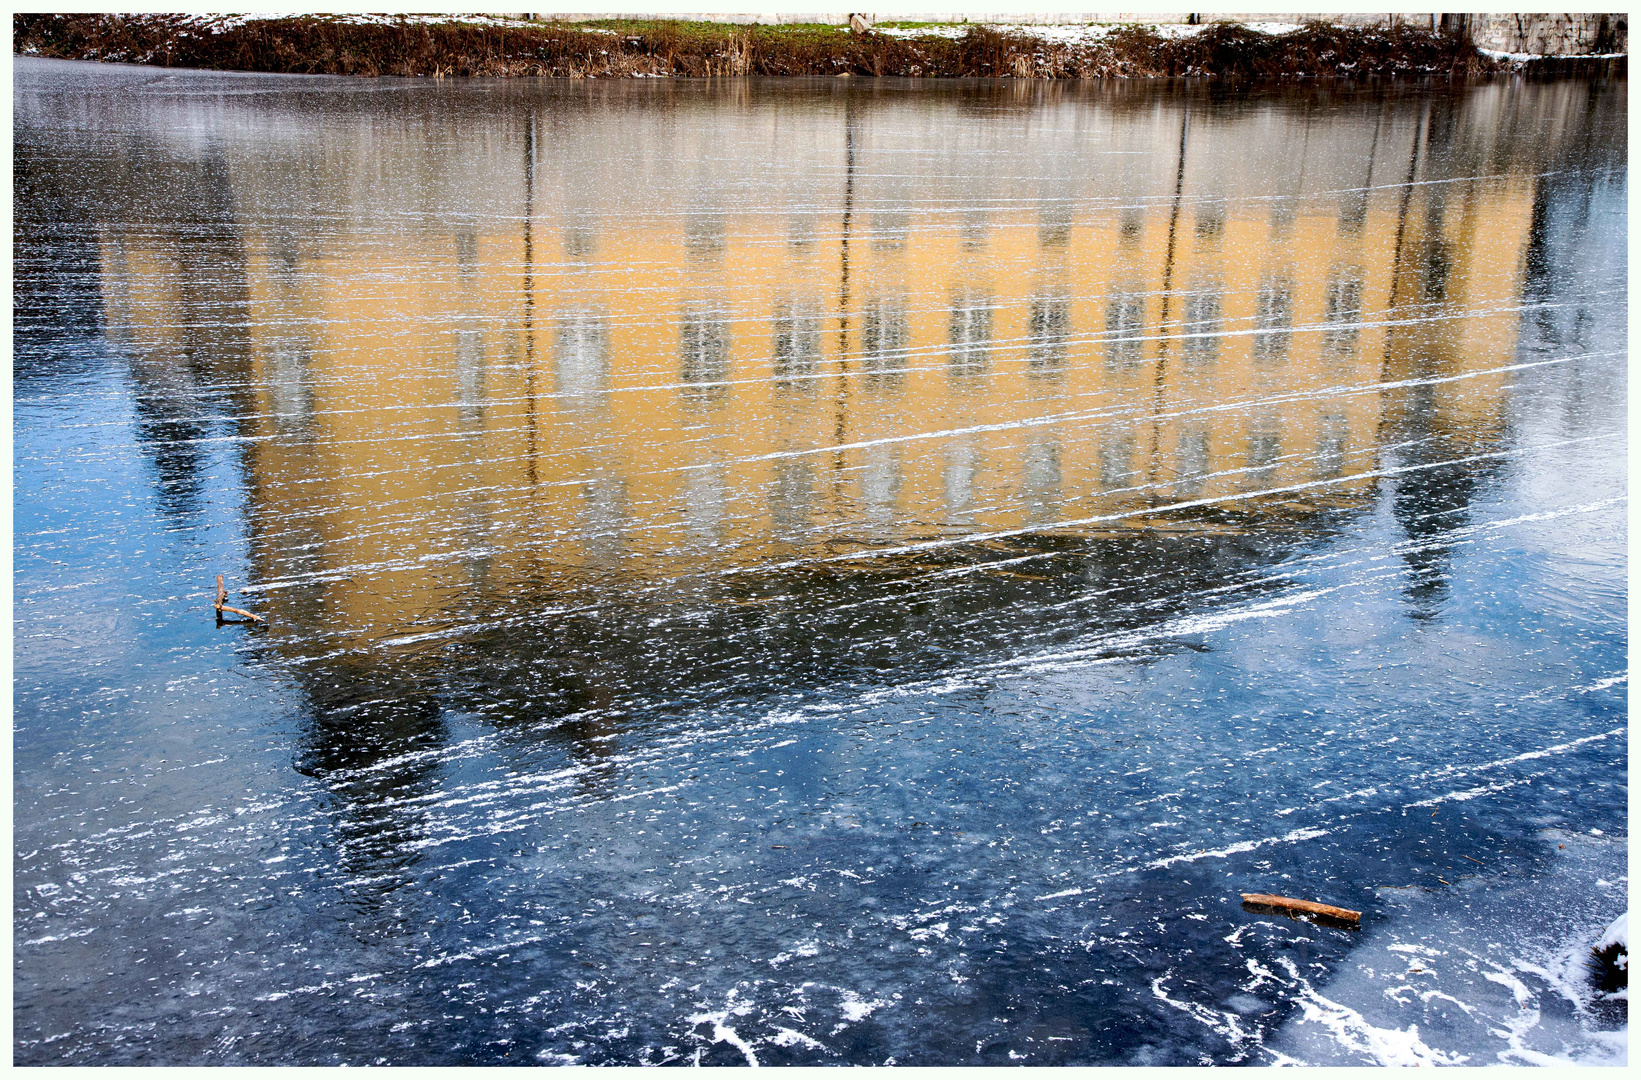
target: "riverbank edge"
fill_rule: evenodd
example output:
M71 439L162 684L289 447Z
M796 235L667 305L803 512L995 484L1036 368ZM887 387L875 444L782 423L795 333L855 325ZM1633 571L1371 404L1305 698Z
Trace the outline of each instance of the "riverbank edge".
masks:
M1625 77L1625 58L1548 58L1537 62L1487 55L1464 38L1428 29L1307 24L1287 33L1268 33L1236 23L1213 24L1189 36L1165 36L1142 24L1116 27L1096 38L1060 40L1019 29L970 25L959 35L934 32L896 35L817 24L767 26L632 20L567 24L506 20L315 16L245 19L168 15L16 14L13 21L15 54L208 70L371 77L524 76L591 78L789 76L995 77L1039 79L1206 77L1239 78L1525 74Z

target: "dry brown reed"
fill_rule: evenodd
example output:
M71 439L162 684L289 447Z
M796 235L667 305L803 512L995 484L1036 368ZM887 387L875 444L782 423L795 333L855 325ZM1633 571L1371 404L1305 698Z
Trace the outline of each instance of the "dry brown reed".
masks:
M1214 25L1192 38L1168 39L1143 26L1122 27L1097 42L1068 43L976 25L957 38L931 34L903 37L818 26L788 27L656 22L595 25L354 20L334 17L302 17L208 24L189 16L15 14L14 51L33 55L205 69L366 76L549 76L570 77L820 75L1066 79L1175 76L1379 76L1480 73L1500 67L1459 37L1409 27L1373 28L1312 24L1290 33L1270 36L1235 24Z

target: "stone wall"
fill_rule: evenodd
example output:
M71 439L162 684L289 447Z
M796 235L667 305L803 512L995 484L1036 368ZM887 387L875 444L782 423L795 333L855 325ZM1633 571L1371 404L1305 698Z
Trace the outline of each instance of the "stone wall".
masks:
M1511 14L1478 14L1470 16L1472 37L1478 47L1512 53L1561 56L1591 55L1627 52L1627 13L1586 13L1560 14L1515 13Z

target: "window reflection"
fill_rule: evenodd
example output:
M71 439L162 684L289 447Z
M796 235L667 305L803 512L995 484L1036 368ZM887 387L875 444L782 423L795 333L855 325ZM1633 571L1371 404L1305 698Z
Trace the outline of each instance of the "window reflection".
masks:
M1340 477L1344 471L1348 441L1348 420L1343 414L1331 413L1322 418L1317 450L1315 479L1330 479Z
M590 407L606 389L609 371L609 330L607 321L592 313L577 312L560 315L555 336L555 366L556 390L569 408Z
M1277 464L1281 454L1281 438L1280 423L1275 417L1265 416L1256 421L1249 435L1245 466L1247 470L1243 485L1251 488L1267 486L1274 482Z
M982 250L986 245L989 226L989 216L986 211L972 209L963 211L961 229L961 242L964 250L972 252Z
M704 543L716 543L722 535L726 497L723 465L716 464L709 467L689 470L685 475L685 515L688 528L695 539Z
M476 227L469 224L460 226L456 229L454 236L459 276L464 284L469 284L476 274L478 262L478 239Z
M579 524L583 548L594 562L603 563L612 561L620 556L627 515L627 483L625 478L600 469L599 473L583 485Z
M1063 248L1069 243L1073 221L1073 210L1069 199L1046 202L1042 210L1038 228L1038 241L1041 246L1047 248Z
M1360 272L1352 270L1335 270L1330 276L1325 300L1324 321L1328 328L1323 334L1324 348L1331 353L1342 354L1353 352L1356 346L1361 319L1362 282Z
M1217 359L1220 348L1220 333L1223 323L1221 298L1217 291L1206 288L1198 288L1189 295L1186 303L1184 320L1181 330L1185 337L1183 345L1183 355L1188 362L1201 363Z
M1070 332L1071 301L1069 295L1062 291L1040 293L1030 299L1028 319L1029 357L1032 370L1044 373L1057 372L1064 367L1067 356L1067 342Z
M1359 236L1366 221L1368 206L1368 190L1347 193L1342 197L1338 222L1338 231L1341 235L1352 236Z
M1206 476L1211 470L1208 432L1200 427L1180 432L1176 462L1177 478L1173 486L1177 496L1190 497L1200 494L1204 489Z
M563 237L564 256L571 262L585 262L591 260L596 253L598 239L595 219L591 214L583 213L572 217L566 225Z
M314 411L312 388L308 370L312 357L310 350L282 341L273 346L268 380L276 424L283 432L304 430Z
M1035 524L1051 521L1057 516L1062 496L1061 449L1058 438L1051 433L1028 444L1022 457L1024 492L1030 521Z
M988 362L992 337L993 307L990 295L982 295L971 289L957 288L953 293L948 323L950 349L948 358L951 374L970 375L983 373Z
M1271 239L1279 243L1286 243L1291 240L1293 230L1297 217L1297 203L1291 198L1282 198L1273 203L1270 210L1269 224Z
M695 402L721 402L727 395L727 386L721 385L728 378L730 341L728 323L721 311L707 304L693 302L685 305L680 328L680 379L687 384L686 397Z
M1198 204L1194 216L1194 234L1198 240L1206 243L1217 240L1223 233L1225 225L1225 204L1222 200Z
M457 385L458 414L464 426L477 426L482 420L485 384L483 333L477 326L467 325L455 329L456 345L455 354Z
M878 444L867 449L866 462L861 481L862 498L869 518L881 524L893 520L901 483L900 446Z
M1292 323L1292 282L1285 278L1265 280L1257 291L1253 352L1256 363L1276 363L1286 358Z
M1123 246L1136 246L1143 236L1145 216L1145 208L1138 206L1127 206L1119 210L1119 236Z
M966 438L948 443L946 450L942 477L943 495L948 519L954 523L969 523L973 502L973 483L977 469L977 456L973 446Z
M813 390L813 376L818 370L822 352L823 318L818 303L812 300L792 301L777 301L774 307L772 352L774 373L779 385Z
M805 457L779 458L773 464L773 482L769 490L769 499L773 532L778 539L791 543L801 542L806 538L810 521L814 482L811 462Z
M1098 452L1098 464L1102 489L1109 490L1133 486L1134 481L1134 437L1129 434L1112 434L1103 439Z
M866 372L865 384L868 389L883 391L898 390L902 387L903 371L907 364L907 349L910 333L904 297L877 296L867 302L862 313L862 365Z
M1138 362L1142 355L1143 343L1144 297L1119 291L1107 300L1105 329L1107 338L1107 363L1114 366L1125 366Z

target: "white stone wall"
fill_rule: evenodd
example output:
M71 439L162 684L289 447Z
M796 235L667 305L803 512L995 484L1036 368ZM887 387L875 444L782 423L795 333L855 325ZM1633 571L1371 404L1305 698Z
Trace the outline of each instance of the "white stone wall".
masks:
M1472 16L1472 37L1478 47L1511 53L1565 56L1627 51L1627 13L1590 13L1556 14L1512 13L1508 14L1478 14Z

